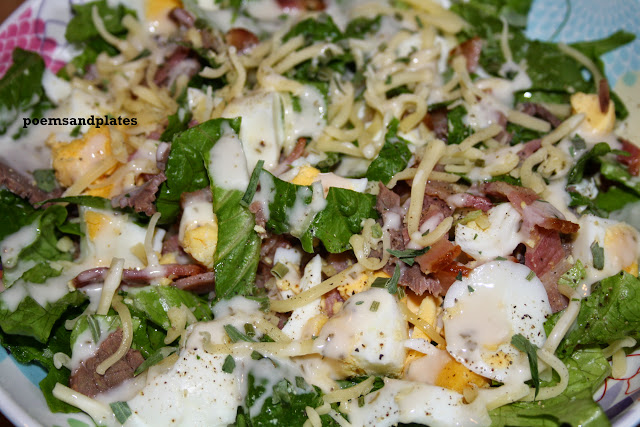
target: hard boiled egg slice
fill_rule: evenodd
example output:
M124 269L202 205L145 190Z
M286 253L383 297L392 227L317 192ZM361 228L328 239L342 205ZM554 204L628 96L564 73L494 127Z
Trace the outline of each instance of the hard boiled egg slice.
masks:
M447 292L443 305L445 310L443 320L448 353L474 373L502 382L521 382L531 378L527 356L510 344L513 336L520 333L536 346L542 346L546 339L543 323L551 313L551 309L546 292L542 283L526 266L509 261L493 261L477 267L466 277L454 283Z
M477 225L475 221L470 221L466 224L458 224L455 229L455 243L461 247L464 252L472 256L477 260L490 260L500 256L506 256L510 255L519 243L523 241L523 237L519 231L522 219L521 215L512 207L510 203L502 203L490 209L488 213L489 227L484 229Z
M617 274L622 270L637 274L637 262L640 255L640 237L638 231L630 225L610 219L600 218L590 214L582 216L579 220L580 228L573 246L573 254L574 259L580 260L585 267L588 276L584 280L586 286L604 278Z

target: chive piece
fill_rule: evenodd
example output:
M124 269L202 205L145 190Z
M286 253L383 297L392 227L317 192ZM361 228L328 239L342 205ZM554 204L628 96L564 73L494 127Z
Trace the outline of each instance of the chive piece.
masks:
M418 250L411 249L405 250L400 250L386 249L390 254L396 257L406 264L412 266L415 262L415 258L426 253L430 249L430 245L426 247Z
M81 130L82 126L80 125L78 125L72 129L70 133L70 136L74 138L76 138L80 136L81 134Z
M279 279L282 279L289 272L289 268L284 264L282 262L278 262L271 270L271 274L275 277Z
M380 225L376 223L371 228L372 237L376 239L378 239L382 237L383 233Z
M534 271L530 271L528 275L526 276L526 280L529 281L530 281L536 276Z
M468 289L469 293L473 293L475 290L474 288L468 285Z
M101 333L99 321L93 316L88 314L87 319L88 327L89 327L92 337L94 343L96 344L99 342Z
M517 334L512 336L511 344L519 350L527 354L529 361L530 368L532 379L533 384L535 388L535 393L534 397L537 397L540 387L540 382L538 368L537 347L533 344L525 337L521 334Z
M482 210L475 210L468 213L468 214L461 218L457 221L457 224L467 224L467 223L475 220L480 217L483 213Z
M226 373L232 373L236 366L234 358L230 355L227 355L224 362L222 367L222 371Z
M300 389L306 390L308 386L306 382L303 377L297 376L295 377L296 387Z
M400 268L398 264L395 265L394 273L391 279L387 282L386 287L389 293L392 294L396 294L398 291L398 283L400 276Z
M162 347L157 350L148 357L143 363L138 366L134 372L134 376L136 376L147 370L150 367L157 364L170 355L177 351L177 347Z
M127 402L121 401L117 402L110 403L110 406L116 418L119 423L124 424L129 417L131 416L132 412Z
M244 326L245 333L248 337L252 338L256 335L255 328L252 324L248 323L247 322Z
M365 404L365 400L364 396L360 396L358 399L358 405L359 407L363 407Z
M223 326L228 336L231 340L233 343L240 341L251 342L255 342L251 338L246 335L242 333L236 328L232 325L228 324Z
M398 287L398 297L401 301L406 295L404 288L400 287Z
M604 256L604 250L595 240L590 247L592 255L593 261L593 266L598 270L603 270L605 261Z
M373 301L370 306L370 311L373 312L377 312L379 308L380 304L379 301Z
M241 206L248 207L251 203L256 191L260 174L264 165L264 160L259 160L256 165L251 175L249 183L247 189L244 194L240 202Z
M418 28L422 29L423 27L424 29L424 25L420 17L418 16L415 17L415 18Z
M379 277L375 279L371 286L371 287L380 288L385 288L387 283L389 279L381 277Z
M364 301L358 301L354 304L356 305L360 305L364 303Z
M259 352L254 350L251 354L251 358L254 360L260 360L264 358L264 356L260 353Z
M499 256L495 258L495 260L502 261L506 260L507 259L501 256Z
M461 279L462 281L462 272L459 271L456 276L456 280L460 281Z

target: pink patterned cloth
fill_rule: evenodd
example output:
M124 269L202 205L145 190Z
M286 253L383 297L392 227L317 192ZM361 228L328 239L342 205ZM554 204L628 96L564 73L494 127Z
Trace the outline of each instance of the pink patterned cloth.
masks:
M12 53L15 47L20 47L26 50L38 52L43 58L48 69L56 73L65 63L52 57L57 46L56 41L50 38L45 38L45 29L46 23L42 19L36 18L32 18L33 14L31 7L26 10L0 34L0 77L4 74L10 66L12 62Z

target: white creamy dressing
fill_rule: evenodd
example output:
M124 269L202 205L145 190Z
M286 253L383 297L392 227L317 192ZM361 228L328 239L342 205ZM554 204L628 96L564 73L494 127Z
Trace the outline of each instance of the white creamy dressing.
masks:
M43 307L47 307L47 304L56 302L69 292L67 283L76 275L70 275L64 271L63 274L54 278L49 278L44 284L30 283L20 280L16 281L12 286L0 293L0 305L4 305L9 311L15 311L24 298L28 296L34 299L37 303Z
M105 321L104 317L98 316L93 318L98 322L100 334L97 342L94 342L92 333L90 328L88 327L76 337L76 341L72 343L72 355L69 369L73 372L76 369L80 367L80 363L94 356L97 352L100 346L109 336L115 329L111 329L111 325Z
M309 328L309 323L313 318L322 315L322 299L316 299L308 304L294 310L282 330L288 337L295 340L299 340L304 338L309 339L313 334L313 328ZM300 293L320 284L322 280L322 258L317 254L305 267L303 276L300 280Z
M283 123L283 142L285 153L291 152L300 137L310 137L314 139L321 135L326 125L326 118L327 110L326 101L322 93L316 88L310 85L304 85L304 89L301 93L297 94L297 106L294 102L290 95L285 94L281 95ZM295 107L300 107L298 111Z
M178 238L180 241L184 241L186 231L198 227L215 223L215 221L212 202L204 199L196 198L193 197L188 199L184 205L179 229Z
M86 269L110 265L113 258L117 257L125 260L124 268L144 268L147 261L141 259L132 252L132 248L138 245L144 245L147 228L136 224L125 214L92 208L80 207L80 213L85 234L81 241L82 249L82 258L76 261L74 271L79 272ZM160 252L162 247L162 240L166 232L159 227L155 233L152 245L155 251Z
M271 170L277 166L282 148L282 132L281 100L279 94L272 92L260 92L255 94L233 99L222 112L222 117L229 118L241 117L242 119L239 135L246 158L247 168L251 171L259 160L265 160L264 169Z
M11 269L15 267L19 259L18 257L21 251L26 247L32 244L39 237L39 221L37 220L29 225L24 226L17 231L4 238L0 243L0 255L5 274L7 273L7 269Z
M356 401L351 401L346 411L352 426L392 426L401 423L419 423L433 427L470 426L487 426L491 424L491 420L483 403L479 401L469 404L464 404L462 395L454 391L427 384L386 378L384 388L364 396L365 404L361 408Z
M325 357L341 361L347 372L363 372L367 374L399 374L402 370L406 353L403 343L408 337L408 325L400 310L395 296L389 293L386 289L376 288L370 288L351 297L345 302L341 310L327 321L314 343L321 354Z
M506 257L511 254L518 244L524 241L524 236L520 229L522 221L522 217L514 207L509 203L503 203L491 208L488 212L488 217L490 226L485 230L476 225L474 221L464 224L460 223L455 226L455 243L461 247L463 251L479 261L488 261L500 256Z
M209 153L209 166L208 170L215 185L226 190L236 190L244 192L249 184L249 172L247 162L241 141L238 137L228 126L228 124L224 124L225 129L223 134L215 144Z
M622 270L629 267L638 260L640 253L640 234L633 226L610 219L601 218L587 213L578 219L579 228L572 250L572 256L583 263L587 274L584 283L589 286L597 281L616 274ZM596 244L603 249L604 259L604 265L599 269L594 263L592 246Z
M546 317L552 313L546 291L541 281L524 265L508 261L492 261L477 267L467 276L455 282L448 290L443 303L445 310L443 319L447 342L447 351L458 361L475 373L505 383L520 383L530 378L529 364L526 355L515 348L511 343L512 336L519 333L540 348L544 343L546 336L543 326Z
M309 225L317 213L323 210L326 206L327 202L323 195L323 186L318 182L312 184L310 192L309 187L299 187L296 191L296 198L293 206L286 209L286 213L291 228L290 233L295 236L300 236L308 229ZM305 201L311 195L311 202L307 204Z

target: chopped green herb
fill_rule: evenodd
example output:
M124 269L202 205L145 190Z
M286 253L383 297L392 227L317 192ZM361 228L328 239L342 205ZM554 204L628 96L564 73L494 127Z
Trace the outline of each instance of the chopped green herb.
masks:
M81 130L82 126L80 125L75 126L70 133L70 136L74 138L76 138L81 135Z
M114 402L109 404L116 418L119 423L124 424L129 417L131 416L132 412L127 402L122 401L118 402Z
M501 261L503 261L507 259L501 256L499 256L494 259Z
M380 304L379 301L373 301L370 306L370 311L373 312L377 312L379 308Z
M364 303L364 301L358 301L354 304L356 305L360 305Z
M278 262L271 270L271 274L276 277L276 278L281 279L289 272L289 268L284 264L280 262Z
M402 300L406 295L405 291L403 287L398 287L397 293L400 300Z
M88 314L87 319L87 323L89 327L92 337L94 343L97 344L100 340L101 332L100 325L98 321L94 316Z
M228 324L224 326L225 331L232 342L244 341L247 342L253 342L255 341L245 334L242 333L236 328L232 325Z
M259 160L256 165L251 175L249 183L245 192L240 202L241 205L247 207L251 204L256 191L261 171L264 165L264 160Z
M468 289L469 293L473 293L475 290L474 288L469 285L468 284Z
M417 250L411 249L404 250L400 250L386 249L391 255L395 256L407 265L412 266L415 262L415 258L426 253L430 248L430 246L425 247L425 248Z
M371 286L375 288L385 288L387 283L389 279L387 278L381 277L379 277L375 279Z
M57 186L54 169L37 169L33 171L33 176L36 182L37 187L42 190L46 192L50 192L54 190Z
M526 276L526 280L529 281L531 281L536 275L534 271L530 271L528 275Z
M380 225L376 223L371 228L372 237L376 239L378 239L382 237L382 230Z
M535 396L537 397L540 387L540 382L538 368L537 347L533 344L525 337L521 334L517 334L512 336L511 344L519 350L527 354L528 360L529 358L529 363L532 379L533 384L535 388Z
M295 113L296 112L302 112L302 109L300 97L292 95L291 97L292 101L292 107Z
M576 289L580 283L586 276L586 271L581 261L578 259L574 265L565 273L558 279L558 284L565 285L570 287Z
M416 15L415 19L416 21L417 26L421 29L424 28L424 25L420 17Z
M456 276L456 280L462 280L462 272L458 272Z
M603 270L605 261L604 256L604 248L600 247L596 240L590 245L593 261L593 266L598 270Z
M251 358L254 360L260 360L264 358L264 356L260 353L254 350L251 354Z
M233 356L229 355L227 355L224 362L222 367L222 371L226 373L233 373L234 370L236 365Z
M476 240L478 236L477 232L476 234L475 232L473 239L474 240Z
M396 264L395 267L393 276L389 280L386 284L386 287L389 293L394 294L398 293L398 283L400 276L400 268L398 264Z
M244 327L245 333L248 337L252 338L256 336L255 327L250 323L245 323Z

